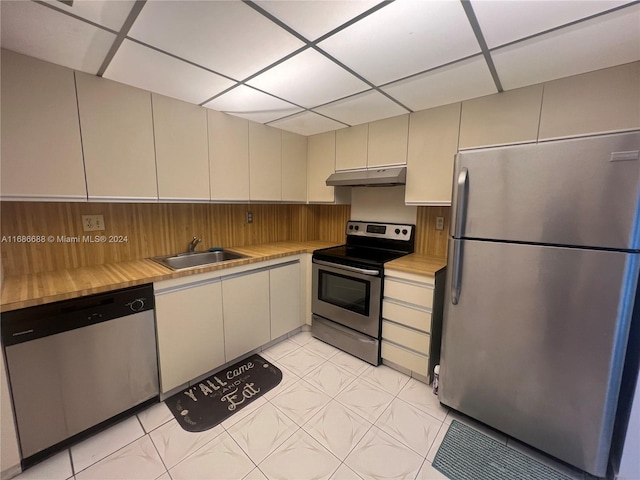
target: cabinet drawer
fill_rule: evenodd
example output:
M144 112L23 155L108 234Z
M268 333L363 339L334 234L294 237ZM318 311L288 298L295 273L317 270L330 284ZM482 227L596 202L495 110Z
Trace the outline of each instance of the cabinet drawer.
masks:
M390 298L413 304L425 308L432 308L434 290L432 286L424 286L406 282L393 280L386 278L384 284L384 296Z
M431 313L424 311L411 308L385 299L383 302L383 318L394 321L394 322L409 326L427 333L430 333L431 329Z
M383 359L386 359L398 365L425 376L428 376L428 357L410 351L399 346L383 341L381 347L381 354Z
M424 354L428 356L430 345L430 335L413 330L387 321L383 321L382 326L382 335L383 339L391 341L395 343Z

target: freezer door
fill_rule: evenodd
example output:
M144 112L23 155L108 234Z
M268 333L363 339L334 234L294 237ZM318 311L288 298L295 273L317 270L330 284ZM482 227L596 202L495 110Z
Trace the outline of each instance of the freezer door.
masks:
M459 262L448 269L440 376L440 401L513 437L598 476L605 474L623 364L639 271L640 255L616 252L453 239L448 251L461 247ZM455 306L450 300L452 275L456 269L460 272L458 301Z
M459 153L456 158L454 181L452 235L457 238L492 239L562 245L601 247L615 249L640 249L640 132L630 133L470 151Z

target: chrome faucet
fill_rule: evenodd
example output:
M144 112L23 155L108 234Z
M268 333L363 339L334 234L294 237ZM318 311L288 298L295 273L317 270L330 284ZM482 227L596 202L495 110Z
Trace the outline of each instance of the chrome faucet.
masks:
M189 242L188 247L187 253L192 253L194 252L197 245L202 241L201 239L194 236L192 240Z

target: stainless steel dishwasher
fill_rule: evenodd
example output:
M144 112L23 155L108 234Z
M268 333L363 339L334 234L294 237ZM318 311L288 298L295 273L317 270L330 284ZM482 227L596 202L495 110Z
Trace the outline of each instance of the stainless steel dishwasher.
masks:
M24 468L101 428L111 424L121 417L158 400L159 392L154 313L154 299L152 285L125 289L8 312L2 315L1 329Z

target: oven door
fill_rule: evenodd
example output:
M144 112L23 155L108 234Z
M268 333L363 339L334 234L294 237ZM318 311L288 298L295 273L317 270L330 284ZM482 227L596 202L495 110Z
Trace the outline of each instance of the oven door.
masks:
M346 326L375 338L379 338L380 326L381 291L382 284L381 269L372 268L366 269L332 263L314 259L313 263L312 292L312 309L313 313Z

